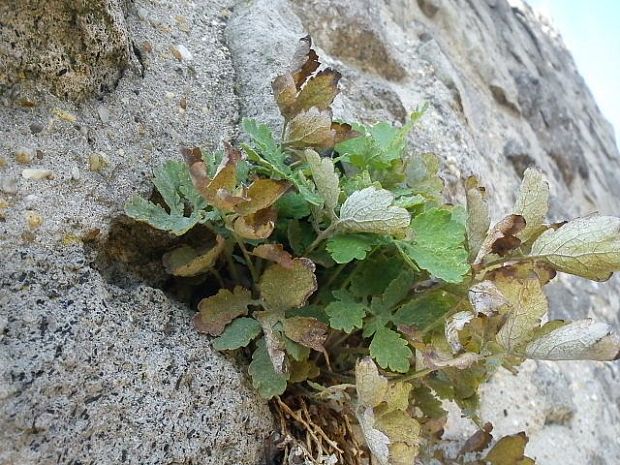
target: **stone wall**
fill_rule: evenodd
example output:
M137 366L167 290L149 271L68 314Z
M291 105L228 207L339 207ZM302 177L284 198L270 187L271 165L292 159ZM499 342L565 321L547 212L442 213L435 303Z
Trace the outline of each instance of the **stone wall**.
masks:
M158 289L163 279L156 260L167 242L121 220L122 203L132 192L148 193L152 167L177 156L180 145L199 144L211 150L223 139L235 139L240 116L253 116L279 125L269 82L287 63L299 37L310 31L324 62L343 72L343 91L335 106L339 117L368 122L379 120L402 121L415 106L428 101L430 108L410 138L412 151L432 151L441 156L448 200L463 202L462 178L475 173L486 183L497 219L511 207L524 168L536 165L551 180L553 220L597 211L618 215L620 157L609 124L604 120L558 35L520 2L499 0L276 0L175 2L171 0L136 0L127 4L126 17L116 17L129 41L129 57L112 69L127 67L115 90L77 104L58 99L111 90L84 83L79 95L69 95L50 79L6 85L0 108L0 199L9 205L0 214L0 424L0 463L258 463L271 424L266 406L258 400L244 378L242 365L211 351L208 340L195 334L188 325L190 309L169 299ZM620 394L616 387L620 374L617 364L577 362L551 364L530 362L517 377L501 371L484 390L482 418L493 421L500 435L524 430L532 437L527 452L545 465L620 464ZM549 291L553 318L594 316L620 328L617 279L599 285L561 276ZM458 445L475 427L454 414L445 436ZM23 168L50 168L53 179L23 179ZM0 41L0 70L7 69L6 39ZM101 11L121 5L109 0Z

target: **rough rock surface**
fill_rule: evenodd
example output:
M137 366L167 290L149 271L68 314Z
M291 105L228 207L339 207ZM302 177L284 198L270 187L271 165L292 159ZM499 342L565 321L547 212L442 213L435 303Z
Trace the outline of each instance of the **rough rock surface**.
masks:
M0 88L20 84L26 88L39 87L52 90L56 95L73 99L82 99L114 89L130 59L130 43L124 16L125 0L7 0L0 3Z
M0 255L0 464L223 464L257 464L262 458L264 439L272 427L270 412L248 383L243 365L212 350L208 339L197 334L189 325L193 311L154 288L162 274L159 261L170 239L146 235L148 230L121 221L123 202L135 192L148 196L152 168L171 158L178 158L181 145L198 144L211 149L235 135L238 107L234 91L234 74L223 32L230 2L214 1L189 4L172 1L138 2L129 8L124 32L140 49L114 91L78 106L39 90L33 108L24 108L20 96L10 91L0 96L0 204ZM49 169L53 179L24 179L23 169ZM190 53L178 58L174 52L182 46ZM103 2L111 9L115 1Z
M144 237L145 232L119 219L123 202L133 191L148 193L150 170L164 159L177 157L179 144L199 144L213 149L221 139L234 137L239 116L255 116L276 125L278 119L268 82L286 65L299 37L311 31L324 62L341 70L344 90L336 105L339 117L370 122L381 120L402 121L415 106L427 100L431 107L410 138L412 150L433 151L442 157L447 198L462 202L462 178L474 173L487 183L497 217L510 208L523 170L534 164L551 180L554 218L559 219L595 211L618 215L620 160L611 129L601 115L560 38L523 4L501 0L279 0L174 2L173 0L130 1L125 22L133 52L128 69L113 92L78 107L44 93L33 108L25 108L15 85L0 97L0 206L0 258L0 463L189 463L259 463L263 438L271 428L268 411L245 382L239 366L211 350L206 339L193 334L188 324L189 309L168 299L155 285L160 277L156 258L167 244L165 237ZM545 465L620 464L620 394L616 388L620 371L613 363L527 363L517 377L501 371L486 388L481 416L495 423L498 435L525 430L531 437L527 452ZM591 315L620 328L617 280L599 285L562 277L549 291L554 317L579 318ZM446 436L457 444L475 428L471 423L453 417ZM27 180L21 177L23 168L49 168L55 179Z

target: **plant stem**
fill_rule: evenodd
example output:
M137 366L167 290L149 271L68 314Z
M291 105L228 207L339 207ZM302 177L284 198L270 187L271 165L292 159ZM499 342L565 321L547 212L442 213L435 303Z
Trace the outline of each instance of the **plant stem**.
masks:
M250 255L245 246L243 242L239 236L233 233L233 237L234 237L237 244L241 250L245 261L251 275L253 283L253 288L258 282L258 275L251 259Z
M230 273L232 277L236 283L241 283L241 278L239 272L232 256L232 251L235 245L227 241L225 256Z
M320 243L329 238L336 228L339 223L333 222L328 228L323 231L319 233L317 237L304 252L304 256L305 255L313 251Z

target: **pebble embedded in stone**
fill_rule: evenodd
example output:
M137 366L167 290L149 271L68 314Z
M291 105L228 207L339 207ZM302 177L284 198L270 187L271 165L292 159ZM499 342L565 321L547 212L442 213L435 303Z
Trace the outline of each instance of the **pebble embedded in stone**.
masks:
M39 134L40 133L44 130L44 126L42 124L38 123L32 123L29 127L30 130L33 135Z
M98 114L100 118L103 123L106 123L110 121L110 114L109 110L105 107L100 105L97 109Z
M26 148L20 147L22 148L18 148L15 152L15 158L18 164L29 164L32 160L33 158L32 151Z
M30 211L26 211L25 216L28 227L32 230L35 230L41 227L43 223L43 218L39 213L35 211L29 210Z
M173 47L172 48L172 52L175 57L178 61L191 61L193 57L191 53L184 45L178 44Z
M16 178L12 177L1 177L0 180L0 191L1 191L8 194L15 194L17 191L17 182Z
M26 179L38 180L42 180L47 179L47 180L54 179L54 171L47 169L24 169L22 172L22 177Z
M90 171L95 172L100 172L110 165L109 159L105 153L101 152L94 152L89 157L89 167Z

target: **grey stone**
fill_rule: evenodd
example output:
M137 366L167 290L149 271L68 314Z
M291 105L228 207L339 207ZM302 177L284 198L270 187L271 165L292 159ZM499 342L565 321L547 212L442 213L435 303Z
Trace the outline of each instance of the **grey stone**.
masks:
M255 464L262 460L264 440L274 425L268 408L248 382L245 363L211 350L209 338L196 334L189 321L195 309L171 298L158 289L165 279L160 260L163 252L172 244L167 236L152 237L132 223L121 229L123 203L133 194L149 195L153 168L168 159L181 159L179 147L198 144L209 150L235 136L239 108L234 91L235 75L221 25L210 25L231 3L223 0L190 5L171 1L139 2L151 21L141 21L131 8L120 20L127 35L138 45L149 43L152 50L133 57L114 91L78 104L59 98L68 82L33 74L34 81L19 83L20 90L36 85L36 107L20 105L21 94L8 92L0 106L0 153L7 154L5 167L0 168L0 198L7 201L0 224L0 463L43 464L95 463L100 464L224 463ZM35 147L46 155L34 158L28 168L53 170L54 180L22 179L22 168L11 154L20 146ZM179 42L191 44L192 64L178 62L169 49ZM104 152L110 164L98 173L89 170L89 157ZM37 230L29 229L24 214L33 207L44 220ZM90 94L93 81L87 76L74 84L81 95ZM187 17L188 32L177 29L175 17ZM138 236L150 239L151 249L129 239ZM68 38L60 23L56 27L61 45ZM119 8L120 2L96 2L106 8ZM58 109L76 117L74 122L59 116ZM45 129L33 135L31 124L41 124ZM50 1L50 19L60 12ZM178 102L184 96L188 107L181 112ZM99 47L115 47L113 37ZM109 114L108 121L101 117L103 107ZM31 46L26 37L19 47ZM0 48L8 44L3 35Z
M124 0L52 0L44 2L37 0L8 0L0 3L0 89L20 84L25 87L40 86L45 89L50 89L58 96L79 100L114 89L130 59L128 33L124 17Z

